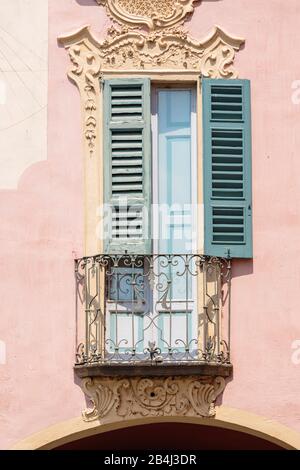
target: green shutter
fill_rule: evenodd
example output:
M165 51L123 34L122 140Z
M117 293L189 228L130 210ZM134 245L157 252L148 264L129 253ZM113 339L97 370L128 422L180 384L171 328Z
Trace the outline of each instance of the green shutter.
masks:
M252 229L251 132L250 85L249 80L233 80L203 79L203 97L204 193L205 219L205 255L239 258L252 258Z
M150 210L151 196L151 144L150 115L150 79L113 79L104 81L104 144L105 186L105 201L109 208L109 230L105 232L105 252L110 253L127 253L143 254L151 252L151 228L150 224L151 218Z

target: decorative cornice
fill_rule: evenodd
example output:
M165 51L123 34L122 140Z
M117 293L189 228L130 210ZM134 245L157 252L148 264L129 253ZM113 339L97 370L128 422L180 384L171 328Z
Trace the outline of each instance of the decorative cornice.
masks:
M96 67L100 73L100 67L103 72L116 71L164 71L169 70L178 72L183 71L197 72L205 77L218 78L236 78L238 74L233 65L235 54L244 43L243 39L230 36L219 27L215 26L212 32L200 42L190 38L187 33L179 29L174 29L149 33L132 31L124 27L118 30L114 27L109 28L107 37L103 42L99 42L91 33L87 26L73 34L59 38L60 43L68 49L71 60L74 66L69 75L73 79L90 70L97 76ZM85 61L85 67L81 66Z
M182 24L188 15L192 14L194 10L194 4L199 2L202 0L116 0L95 0L100 5L105 6L108 16L114 21L122 25L126 25L130 27L135 27L140 25L148 27L150 31L157 29L162 29L172 27L172 26Z
M135 417L172 416L191 416L214 417L216 413L215 406L215 401L225 388L225 380L221 377L211 378L207 377L202 378L190 376L191 377L141 378L88 378L82 380L82 389L92 402L93 408L83 411L83 418L86 422L104 418L111 420L122 417L127 419Z

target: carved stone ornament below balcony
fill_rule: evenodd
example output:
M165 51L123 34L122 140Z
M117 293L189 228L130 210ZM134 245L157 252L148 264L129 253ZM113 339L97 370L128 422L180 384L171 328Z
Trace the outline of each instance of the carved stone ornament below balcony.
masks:
M93 408L83 411L83 420L88 421L100 420L104 418L110 421L116 419L127 418L174 416L189 416L214 417L216 413L215 406L215 401L225 388L225 381L223 377L209 378L202 378L190 376L191 377L143 378L88 378L82 380L82 388L85 394L92 400Z
M115 21L121 24L135 27L139 25L147 26L150 30L168 28L183 23L187 16L193 13L194 9L194 4L198 3L202 0L96 0L97 3L106 7L107 14Z

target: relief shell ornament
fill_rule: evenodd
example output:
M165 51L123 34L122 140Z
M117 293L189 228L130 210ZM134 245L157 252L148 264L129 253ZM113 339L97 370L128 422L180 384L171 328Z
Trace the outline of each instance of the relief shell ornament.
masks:
M108 15L112 18L112 20L122 25L127 25L132 27L145 26L152 30L168 28L178 24L182 24L185 20L194 10L194 5L198 3L199 4L201 0L96 0L97 3L105 7Z

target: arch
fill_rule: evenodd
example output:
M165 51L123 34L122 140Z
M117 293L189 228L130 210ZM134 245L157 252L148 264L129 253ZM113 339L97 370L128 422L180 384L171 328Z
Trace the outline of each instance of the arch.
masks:
M222 406L217 411L216 418L186 417L188 416L135 418L110 422L99 423L99 421L89 422L84 422L81 417L62 422L41 431L17 443L13 446L12 450L50 450L77 440L107 432L145 424L160 423L168 423L172 422L177 423L198 424L202 426L211 426L240 432L248 434L270 442L288 450L300 450L300 433L270 419L241 410Z

